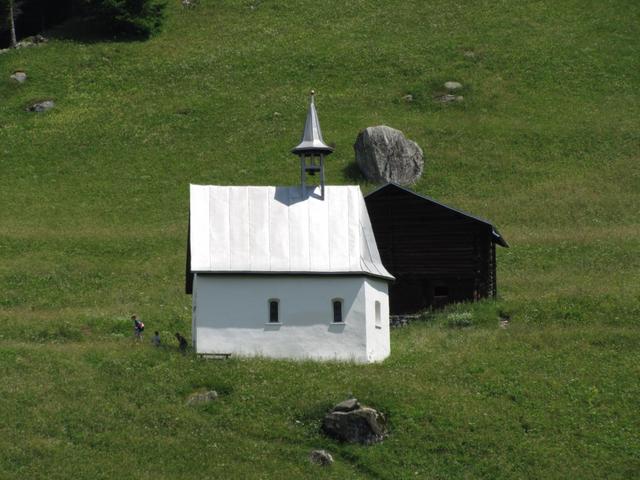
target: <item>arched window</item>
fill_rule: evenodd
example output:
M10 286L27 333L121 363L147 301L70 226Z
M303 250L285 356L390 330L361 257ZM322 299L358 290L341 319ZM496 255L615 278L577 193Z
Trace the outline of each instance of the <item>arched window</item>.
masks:
M342 299L334 299L332 300L333 310L333 322L336 323L343 323L343 318L342 305L343 303Z
M269 323L279 323L279 300L277 299L270 299L269 302Z

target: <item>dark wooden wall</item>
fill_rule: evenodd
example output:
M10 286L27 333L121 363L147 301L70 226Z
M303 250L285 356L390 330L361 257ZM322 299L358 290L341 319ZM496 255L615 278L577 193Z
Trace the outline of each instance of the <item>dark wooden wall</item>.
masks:
M390 286L390 304L391 314L401 314L412 313L430 307L438 307L448 303L476 299L495 295L495 245L492 240L492 226L408 191L394 186L389 186L372 194L365 199L383 264L397 279Z

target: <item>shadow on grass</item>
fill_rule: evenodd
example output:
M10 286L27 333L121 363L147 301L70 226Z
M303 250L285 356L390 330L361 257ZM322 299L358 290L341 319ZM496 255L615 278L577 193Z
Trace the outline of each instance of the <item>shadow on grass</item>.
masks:
M71 41L88 44L108 42L140 42L148 39L150 35L118 32L114 31L113 26L97 19L91 18L76 17L54 27L46 33L46 36L51 39Z
M366 180L355 161L352 161L343 168L343 175L351 181L356 182L362 181Z

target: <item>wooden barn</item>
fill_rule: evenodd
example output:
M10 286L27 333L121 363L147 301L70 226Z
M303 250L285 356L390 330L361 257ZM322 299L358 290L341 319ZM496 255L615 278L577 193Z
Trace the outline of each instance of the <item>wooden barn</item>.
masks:
M367 195L365 200L383 264L396 279L389 289L391 315L410 314L432 307L436 308L452 303L496 296L497 291L496 268L496 244L508 248L507 243L492 223L441 203L429 197L419 194L393 183L388 183Z

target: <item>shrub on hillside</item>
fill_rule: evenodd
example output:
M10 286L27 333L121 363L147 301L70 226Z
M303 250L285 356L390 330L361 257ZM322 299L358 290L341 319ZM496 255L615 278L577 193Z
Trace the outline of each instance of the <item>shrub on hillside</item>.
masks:
M166 0L78 0L84 13L102 25L115 33L120 33L144 36L149 36L159 31L163 22L166 5Z
M473 316L472 312L453 312L447 315L447 325L451 328L462 328L469 327L473 325Z

